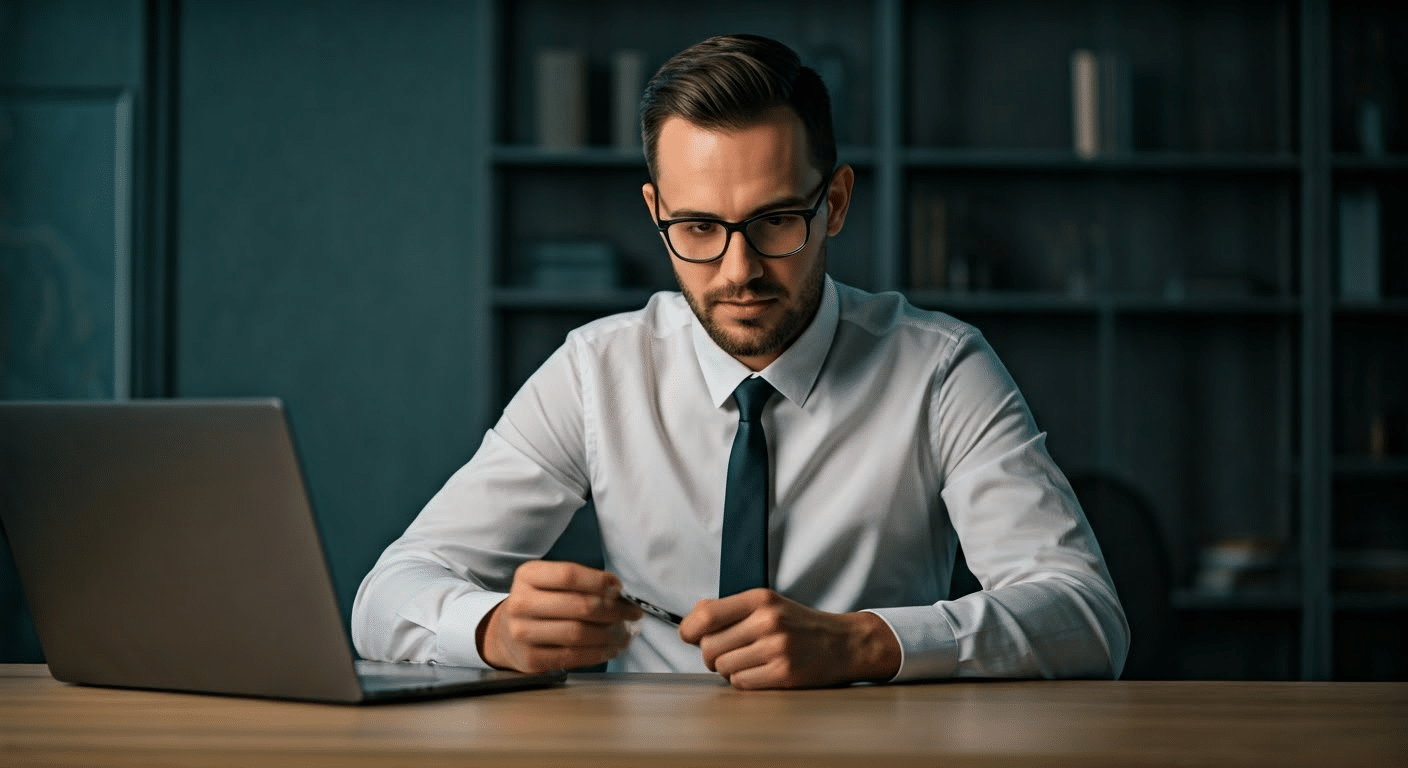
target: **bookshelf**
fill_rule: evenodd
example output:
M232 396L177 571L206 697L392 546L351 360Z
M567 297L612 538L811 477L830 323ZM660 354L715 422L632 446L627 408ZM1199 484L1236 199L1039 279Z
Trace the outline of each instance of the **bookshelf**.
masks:
M1328 481L1330 636L1333 647L1331 674L1338 679L1372 679L1405 676L1401 650L1408 642L1408 442L1408 258L1408 193L1408 87L1406 54L1387 45L1408 35L1408 8L1372 2L1336 2L1330 6L1328 30L1329 61L1327 193L1332 226L1329 235L1329 362L1331 394Z
M830 245L832 276L867 290L902 290L918 305L948 312L983 329L1021 386L1063 469L1111 474L1145 494L1165 535L1174 569L1183 676L1307 679L1408 675L1408 665L1380 646L1405 635L1408 459L1408 353L1408 264L1402 257L1408 232L1408 85L1401 51L1372 54L1379 36L1404 40L1408 13L1367 1L1271 0L1230 4L1206 0L1122 4L1099 0L1000 0L983 4L915 1L715 2L701 19L684 23L660 5L617 0L585 6L560 0L480 1L481 85L497 107L485 111L481 158L483 280L494 287L481 332L491 354L481 376L496 395L487 422L572 327L605 314L639 308L652 291L675 289L670 267L638 195L647 175L638 149L611 144L610 61L618 50L640 50L651 73L668 55L710 34L745 30L780 38L823 72L836 91L839 158L857 168L856 196L846 230ZM534 56L564 46L585 51L589 99L587 141L577 149L540 148L534 138ZM1126 72L1120 144L1089 157L1076 152L1070 60L1077 49L1115 56ZM615 286L588 290L544 289L534 284L535 247L562 239L608 244L620 276ZM1344 293L1339 203L1346 191L1378 202L1379 261L1357 274L1377 274L1377 292ZM1209 571L1228 560L1252 562L1219 583Z

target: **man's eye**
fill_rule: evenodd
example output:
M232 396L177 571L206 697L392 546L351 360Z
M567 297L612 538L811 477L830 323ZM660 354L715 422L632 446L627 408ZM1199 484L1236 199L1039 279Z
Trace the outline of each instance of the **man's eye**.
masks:
M714 222L701 221L699 222L691 222L687 225L686 230L689 234L693 235L702 236L711 234L718 230L718 224Z

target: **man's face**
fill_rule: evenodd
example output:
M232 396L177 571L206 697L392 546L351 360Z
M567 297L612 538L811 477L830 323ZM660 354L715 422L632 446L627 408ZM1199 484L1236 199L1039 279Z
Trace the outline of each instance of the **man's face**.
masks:
M809 163L805 129L793 110L784 107L773 110L756 124L740 130L704 129L676 116L667 119L660 129L656 152L657 183L643 185L646 205L665 219L705 215L734 223L766 211L810 209L822 193L828 198L811 224L809 242L800 252L781 258L766 258L753 251L740 231L733 234L721 259L698 265L670 256L682 292L709 335L722 348L753 370L761 370L778 357L806 328L819 305L824 282L826 237L839 233L844 222L854 176L848 165L838 169L828 190L819 190L824 174Z

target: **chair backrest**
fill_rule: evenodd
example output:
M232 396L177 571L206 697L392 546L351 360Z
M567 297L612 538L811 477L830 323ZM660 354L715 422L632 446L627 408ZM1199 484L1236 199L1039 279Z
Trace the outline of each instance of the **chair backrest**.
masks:
M1172 573L1166 546L1158 522L1145 498L1126 483L1098 473L1077 473L1068 478L1097 538L1126 615L1131 631L1131 644L1121 679L1175 679L1178 675L1176 614L1172 605ZM960 547L949 593L952 599L980 590L981 586L968 568Z
M1169 554L1158 522L1147 500L1130 485L1108 476L1093 474L1073 474L1069 479L1100 545L1131 629L1131 641L1122 679L1172 679L1178 676L1177 620L1172 603L1172 575Z

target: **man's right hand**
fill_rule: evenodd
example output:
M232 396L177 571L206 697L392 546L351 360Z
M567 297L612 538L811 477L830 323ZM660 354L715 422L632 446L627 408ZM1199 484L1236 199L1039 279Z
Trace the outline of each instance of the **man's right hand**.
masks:
M614 658L629 642L632 636L625 622L643 618L641 610L619 598L621 582L611 573L568 562L550 561L527 561L516 570L509 596L492 609L479 626L477 638L481 658L496 668L533 672L589 666Z

